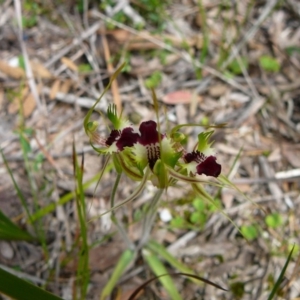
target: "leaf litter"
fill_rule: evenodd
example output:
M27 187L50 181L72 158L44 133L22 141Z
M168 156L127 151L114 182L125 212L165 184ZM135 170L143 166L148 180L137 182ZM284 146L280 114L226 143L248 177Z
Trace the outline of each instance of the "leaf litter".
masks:
M169 5L166 13L171 12L175 19L168 16L160 33L153 32L153 24L147 21L142 32L133 28L129 19L128 23L119 23L108 11L104 12L92 7L82 15L76 13L66 4L59 10L55 8L54 1L49 1L48 13L38 18L34 26L23 29L23 42L31 64L34 86L26 78L26 65L10 66L9 62L25 55L17 35L18 29L13 21L17 16L11 0L0 4L1 43L0 48L0 92L1 98L0 146L30 207L34 207L33 196L28 184L23 157L15 130L20 128L23 117L27 128L34 128L34 135L27 136L30 147L28 157L36 168L32 172L39 194L38 206L46 207L74 190L72 159L72 141L76 142L77 153L85 156L84 183L99 173L104 161L93 152L84 133L82 121L87 111L102 92L110 75L124 60L128 64L96 108L104 112L109 103L115 103L134 124L154 117L150 92L146 83L153 85L161 105L160 116L163 126L176 125L185 122L205 124L226 122L227 126L215 131L215 144L224 174L230 174L230 180L254 202L263 208L263 212L233 189L221 189L218 195L226 213L239 226L257 229L257 237L248 243L230 222L217 211L206 208L207 219L204 226L176 228L158 219L153 234L172 254L198 274L229 289L227 293L207 285L200 287L181 278L174 279L183 299L266 299L271 291L270 282L277 280L292 245L299 244L296 238L299 234L299 159L300 121L299 80L300 60L299 19L297 15L297 1L290 0L275 7L276 1L240 1L236 5L207 1L201 1L205 14L201 14L199 6L182 0ZM63 206L56 206L42 219L46 229L46 240L55 274L51 273L40 246L24 242L0 242L0 264L12 270L16 265L24 277L46 280L50 291L70 299L76 273L76 242L79 234L75 203L67 200ZM90 288L87 299L97 299L125 247L112 222L97 219L88 224L89 241L92 246L89 265L91 270ZM22 227L30 229L2 161L0 167L0 209ZM104 175L95 192L96 180L85 190L88 214L91 219L109 209L112 175L108 170ZM167 209L173 217L191 214L192 204L181 200L196 197L184 185L169 188L163 199L163 209ZM136 264L129 268L119 283L121 290L113 299L124 299L141 284L151 277L144 264ZM128 219L128 230L133 240L138 238L135 220L153 193L150 186L139 198L116 211L116 217ZM282 289L285 299L299 298L299 278L293 275L299 266L296 259L290 262L286 274L287 281ZM138 186L123 177L116 198L125 200ZM161 297L165 294L159 286L152 284L139 299L149 299L150 295ZM279 213L282 219L279 228L267 227L265 211L269 215ZM196 142L198 130L189 128L185 131ZM234 287L243 282L243 294L239 298ZM100 129L105 132L107 124L101 118ZM203 59L205 40L208 36L209 44ZM129 6L138 14L138 8L130 2ZM38 162L39 155L45 155L42 163ZM114 30L108 29L108 24L114 25ZM268 57L262 64L260 57ZM234 161L242 148L240 157ZM154 72L160 76L153 77Z

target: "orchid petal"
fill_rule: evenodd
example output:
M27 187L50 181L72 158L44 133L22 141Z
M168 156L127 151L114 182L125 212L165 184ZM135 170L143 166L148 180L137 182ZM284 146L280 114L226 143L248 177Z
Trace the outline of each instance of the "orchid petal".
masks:
M220 175L221 171L221 165L216 162L216 157L214 156L208 156L204 161L197 165L196 170L197 168L197 174L202 175L200 174L204 174L208 176L218 177Z

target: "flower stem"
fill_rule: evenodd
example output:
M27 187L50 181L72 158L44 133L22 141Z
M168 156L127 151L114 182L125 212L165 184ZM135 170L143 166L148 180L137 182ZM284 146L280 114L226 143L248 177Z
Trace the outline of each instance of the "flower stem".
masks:
M147 209L145 217L143 221L143 227L140 241L137 248L140 249L148 242L153 225L156 215L157 211L158 203L164 190L165 189L158 189L152 200L148 209Z
M111 214L111 218L113 222L116 226L124 241L125 242L128 249L133 250L135 249L135 245L134 244L129 238L125 230L125 226L122 224L121 223L115 215L114 210L112 210ZM114 184L110 199L111 207L112 209L114 206L114 202L117 189L117 188L119 184L122 173L118 173L116 180Z

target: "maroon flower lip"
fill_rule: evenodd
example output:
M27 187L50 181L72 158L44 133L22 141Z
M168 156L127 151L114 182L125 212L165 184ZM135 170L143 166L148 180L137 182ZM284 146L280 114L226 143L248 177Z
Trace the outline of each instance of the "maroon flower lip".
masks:
M122 131L118 130L112 130L109 137L107 138L106 143L107 146L111 146L115 141L118 150L121 151L126 147L131 147L138 141L139 135L138 133L133 133L134 129L130 127L125 127Z
M151 120L141 123L139 129L139 133L136 133L132 127L126 127L121 130L112 130L110 134L105 143L108 147L115 143L118 151L123 151L125 147L131 147L138 143L146 148L147 156L149 167L153 170L155 164L158 159L160 159L161 153L160 145L159 143L165 136L157 131L157 123ZM195 162L197 163L196 167L195 174L217 177L221 174L221 165L216 162L217 158L211 155L207 156L203 153L199 151L192 151L194 152L187 153L183 155L183 158L186 163Z
M192 162L193 161L197 163L196 169L196 173L200 175L205 174L203 175L217 177L220 175L221 171L221 165L216 162L217 158L214 156L206 156L202 153L198 151L194 151L185 155L184 156L184 160L188 163Z
M157 128L157 124L155 121L151 120L144 122L142 122L139 128L141 135L139 138L138 142L144 146L150 145L151 144L155 144L159 142L159 134L156 128ZM162 140L162 136L161 134L161 138Z
M138 140L138 142L142 145L146 147L147 155L147 157L149 164L150 169L153 169L156 162L160 157L159 133L157 130L157 124L154 120L150 120L148 121L142 122L139 128L139 130L141 134ZM163 137L163 135L160 135L161 140Z

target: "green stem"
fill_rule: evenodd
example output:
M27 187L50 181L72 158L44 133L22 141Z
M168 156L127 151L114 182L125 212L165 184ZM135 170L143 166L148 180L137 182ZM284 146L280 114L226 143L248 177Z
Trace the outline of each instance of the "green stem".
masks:
M116 226L123 239L125 242L128 249L133 250L135 249L135 245L134 244L129 238L124 228L126 228L124 226L115 216L114 210L112 210L111 214L111 218L113 222ZM112 208L114 207L115 197L117 189L118 186L121 178L122 173L118 173L117 176L116 180L114 184L110 199L111 207Z
M158 203L164 190L165 189L158 189L150 204L150 205L147 211L146 210L146 215L143 221L143 227L140 241L138 245L138 249L140 249L148 242L153 225L156 216Z

